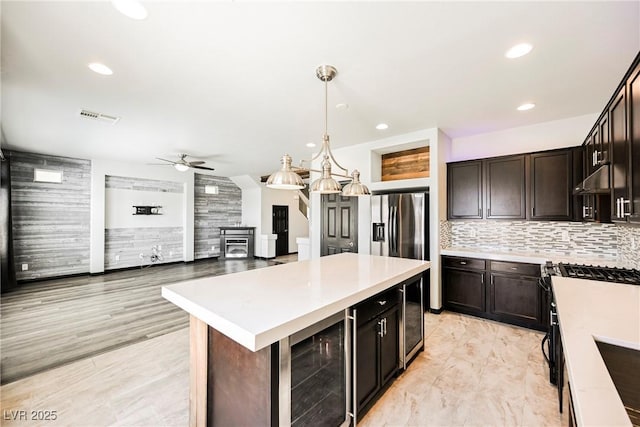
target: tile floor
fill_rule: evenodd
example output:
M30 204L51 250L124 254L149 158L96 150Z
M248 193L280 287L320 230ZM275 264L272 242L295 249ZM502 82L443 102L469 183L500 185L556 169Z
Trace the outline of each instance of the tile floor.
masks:
M363 426L473 426L552 426L567 425L567 420L558 414L555 390L547 381L547 374L540 351L541 333L446 312L440 315L426 314L427 350L419 354L408 370L399 377L359 424ZM0 388L3 426L167 426L188 426L188 330L184 329L86 359L5 385ZM26 421L6 419L19 414L23 409L29 418L31 410L56 411L57 419L53 421Z

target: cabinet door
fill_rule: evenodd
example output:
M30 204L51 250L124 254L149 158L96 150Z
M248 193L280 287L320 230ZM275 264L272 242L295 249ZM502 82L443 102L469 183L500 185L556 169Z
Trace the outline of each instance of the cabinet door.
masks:
M634 71L629 79L627 86L628 90L627 94L629 110L627 115L628 119L628 131L631 153L630 160L630 170L631 180L630 195L631 201L630 206L625 206L628 212L630 209L630 221L634 223L640 223L640 64Z
M499 219L526 219L526 184L525 155L500 158L485 160L486 180L486 201L487 211L486 218Z
M572 196L572 184L571 180L572 170L572 154L570 150L556 151L539 153L530 155L531 175L531 190L530 194L531 214L531 219L540 220L572 220L571 202Z
M484 272L480 271L469 271L445 268L443 271L443 282L444 304L446 309L474 314L485 312L485 295Z
M378 373L379 361L378 341L380 329L377 317L358 327L356 335L356 390L358 405L358 409L364 407L375 395L381 386Z
M448 213L448 219L459 219L482 218L482 161L473 161L469 162L451 163L447 165Z
M611 149L611 168L612 208L611 219L614 221L626 221L625 212L628 212L629 189L628 179L629 159L629 146L627 138L625 101L626 87L623 87L611 104L609 111L610 119Z
M381 386L383 386L396 374L399 364L399 317L400 313L398 305L379 316L382 323L384 334L380 339L380 362Z
M490 279L489 302L489 313L493 315L498 320L525 326L542 325L542 312L541 289L538 283L538 278L496 273L491 273Z
M596 167L598 167L609 162L610 158L610 135L609 118L608 114L604 114L604 115L600 120L598 126L599 133L598 138L598 151L596 155Z

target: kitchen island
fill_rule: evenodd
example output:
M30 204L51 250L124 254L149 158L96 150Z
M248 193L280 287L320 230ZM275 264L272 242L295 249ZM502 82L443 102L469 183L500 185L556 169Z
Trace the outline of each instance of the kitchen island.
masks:
M161 295L190 314L191 354L190 424L194 426L223 424L244 425L292 425L291 382L291 347L306 330L311 335L334 325L346 325L340 335L344 342L328 339L323 343L325 353L333 357L336 352L346 351L344 378L349 379L349 350L352 331L348 325L349 308L427 270L430 262L348 253L221 276L198 279L163 287ZM352 390L343 390L343 395L349 395ZM348 412L348 402L343 412Z
M553 277L552 285L557 305L559 322L570 391L571 416L575 416L575 421L578 426L631 426L632 424L603 357L599 349L599 342L640 352L640 286L561 277ZM631 366L627 367L626 375L629 379L638 374L640 366L636 363L635 367Z

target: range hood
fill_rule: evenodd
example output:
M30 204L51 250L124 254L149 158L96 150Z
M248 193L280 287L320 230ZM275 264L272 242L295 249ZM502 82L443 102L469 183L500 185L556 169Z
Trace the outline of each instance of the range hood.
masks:
M574 189L573 194L576 195L599 194L605 194L610 192L610 164L604 164L586 178L578 185Z

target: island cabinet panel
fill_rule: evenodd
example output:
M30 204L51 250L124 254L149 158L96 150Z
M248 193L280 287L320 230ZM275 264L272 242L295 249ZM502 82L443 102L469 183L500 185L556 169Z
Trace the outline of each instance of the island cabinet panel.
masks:
M270 346L256 352L251 351L212 328L209 328L208 381L207 395L209 412L207 416L207 425L214 426L264 426L277 425L271 422L277 421L277 399L273 399L272 387L278 384L278 354L277 347L274 355ZM271 404L276 404L274 409Z
M356 320L355 361L355 391L357 403L356 416L358 420L372 406L398 372L400 360L399 333L400 306L399 301L399 292L397 288L393 288L392 290L382 293L354 307Z
M486 216L487 219L526 219L526 164L524 155L519 155L490 159L485 161L486 185L486 205L487 209Z
M476 219L483 218L482 197L482 161L470 161L448 164L447 169L448 178L447 182L448 198L448 218L453 219Z
M533 264L444 256L442 282L444 307L448 310L460 312L538 330L546 330L548 321L545 308L546 295L539 283L541 269L539 265Z

